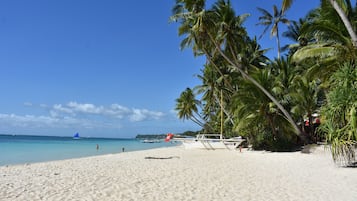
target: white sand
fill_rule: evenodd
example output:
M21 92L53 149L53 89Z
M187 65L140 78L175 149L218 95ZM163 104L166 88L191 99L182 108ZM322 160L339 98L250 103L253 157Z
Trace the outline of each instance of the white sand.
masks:
M270 201L274 200L315 201L357 201L357 168L339 168L334 165L329 152L320 147L315 150L310 154L304 154L299 152L289 153L271 153L259 151L240 151L218 150L214 151L200 150L186 150L180 147L174 147L143 151L122 153L118 154L34 164L0 167L0 201L29 200L111 200L138 200L142 201L173 200L198 200L202 201L217 200L229 200ZM173 157L169 159L145 159L145 157Z

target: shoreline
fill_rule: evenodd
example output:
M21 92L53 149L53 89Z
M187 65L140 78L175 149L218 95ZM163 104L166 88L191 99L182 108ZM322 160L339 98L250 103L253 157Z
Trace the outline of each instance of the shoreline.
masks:
M0 166L32 163L61 160L109 154L116 153L122 153L124 148L126 152L130 151L151 149L154 148L175 146L171 143L142 143L141 141L134 139L117 139L91 138L89 139L85 138L78 140L74 140L68 137L64 138L55 136L50 137L46 136L2 136L0 135L1 146L0 147L0 152L5 154L0 155Z
M179 146L95 156L82 158L18 165L0 166L0 200L154 200L266 200L341 200L348 201L357 200L357 195L354 191L357 187L357 168L338 168L333 162L329 151L325 151L323 147L319 146L311 150L309 154L298 152L286 152L282 153L259 151L248 151L244 148L241 154L239 151L223 150L186 150Z

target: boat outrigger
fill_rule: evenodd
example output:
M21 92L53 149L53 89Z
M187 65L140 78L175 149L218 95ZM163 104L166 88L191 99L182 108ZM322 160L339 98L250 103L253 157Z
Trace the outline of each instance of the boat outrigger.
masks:
M174 138L171 140L177 141L181 141L183 145L186 149L206 149L210 150L221 149L228 149L233 150L239 148L240 144L246 140L241 137L237 137L226 139L221 138L221 134L199 134L194 138Z

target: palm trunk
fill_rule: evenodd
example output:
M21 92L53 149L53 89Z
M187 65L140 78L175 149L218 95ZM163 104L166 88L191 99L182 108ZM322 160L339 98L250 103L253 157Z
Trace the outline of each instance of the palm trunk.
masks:
M280 56L280 44L279 33L278 26L277 28L277 33L276 37L277 41L278 55L278 56L279 61L281 57Z
M273 135L275 141L278 137L277 132L275 128L275 124L274 123L271 115L267 114L266 115L267 120L268 118L268 124L270 125Z
M202 48L204 53L205 53L207 58L210 62L216 69L222 77L227 85L228 85L229 88L233 90L233 88L230 84L226 79L223 74L215 63L213 62L211 54L210 56L207 51L203 48ZM220 105L223 109L224 112L227 116L232 124L233 126L234 122L231 116L228 112L228 111L223 108L219 100L216 95L215 93L214 95L216 100Z
M218 104L219 102L219 104L223 111L226 116L227 114L227 118L229 119L233 126L234 124L234 122L231 116L228 112L223 106L221 102L217 96L218 95L214 94L215 99Z
M351 24L346 15L346 14L338 4L336 0L329 0L331 4L338 14L343 22L351 38L353 46L356 48L357 46L357 36L353 29L352 25Z
M204 53L206 56L206 57L209 61L216 69L222 78L224 79L225 83L226 84L227 84L230 89L233 90L233 88L230 83L231 82L228 82L223 74L216 64L213 62L211 54L210 56L207 51L203 48L202 48Z

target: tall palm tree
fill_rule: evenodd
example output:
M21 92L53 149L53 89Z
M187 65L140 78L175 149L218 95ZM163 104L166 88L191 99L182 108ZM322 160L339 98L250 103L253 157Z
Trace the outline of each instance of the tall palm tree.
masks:
M237 53L233 52L232 51L233 48L228 48L232 45L234 45L234 43L230 43L231 40L228 40L221 36L225 36L225 34L221 34L215 37L213 37L213 33L208 33L212 42L213 42L216 47L216 48L223 58L235 69L240 73L243 77L251 82L263 92L268 98L272 100L275 105L277 106L287 119L291 125L295 128L295 132L302 138L304 138L300 130L291 116L286 110L272 94L267 90L258 82L243 70L243 68L242 63L241 63L233 56L230 57L230 55L237 55ZM228 19L224 18L224 19L219 18L217 18L222 20L220 21L215 21L218 28L214 31L220 30L224 33L228 30L222 30L222 24L230 24L225 21Z
M210 57L213 55L217 56L217 53L226 60L227 64L240 73L243 77L251 82L256 86L270 99L274 102L295 129L296 133L303 139L302 133L291 116L273 95L243 70L244 68L237 58L238 52L235 52L243 47L244 43L239 43L245 41L248 37L241 29L236 28L236 26L241 26L242 22L242 17L235 15L231 5L229 1L219 0L215 5L217 6L215 10L203 10L199 12L192 12L192 10L188 10L189 7L185 6L186 10L180 10L181 13L174 13L174 18L182 23L179 29L179 34L187 34L195 51L206 52L206 56ZM209 47L210 52L202 51ZM185 0L180 1L180 3L185 4ZM222 15L225 11L228 15ZM241 48L236 47L239 44Z
M204 102L204 106L203 110L206 117L210 118L213 113L215 115L221 113L219 112L222 108L224 113L227 117L229 122L232 124L234 123L232 117L232 116L229 112L224 106L228 102L230 98L233 93L228 86L226 88L224 81L231 80L232 75L225 74L226 78L224 79L221 77L219 75L210 65L206 65L203 71L203 75L196 76L202 81L202 85L200 85L195 88L199 94L202 94L202 102ZM224 101L221 101L221 96L223 96Z
M352 43L355 48L357 47L357 36L355 31L351 23L350 19L348 19L347 12L348 12L347 9L351 8L351 2L348 0L329 0L330 3L336 11L340 17L348 32L350 37L351 37ZM344 8L346 9L343 9Z
M280 49L279 29L279 23L282 23L288 25L290 24L290 21L286 18L285 17L285 10L278 10L277 6L275 5L273 5L273 14L270 13L266 10L262 8L256 8L263 14L260 18L259 16L259 20L260 22L256 25L261 25L265 26L265 28L263 32L260 37L260 38L265 34L267 30L271 27L270 35L276 37L277 43L278 53L278 57L280 60L280 55L281 47Z
M338 14L348 32L349 35L351 39L352 45L355 47L357 47L357 37L356 30L352 27L354 27L351 22L355 20L353 20L349 19L348 16L349 11L352 6L350 5L352 5L350 0L321 0L322 3L325 3L327 1L332 5L334 9ZM282 10L283 12L291 7L292 4L294 0L283 0L282 6Z
M301 32L301 36L309 38L313 35L313 40L309 42L306 46L302 47L294 53L293 60L300 63L309 61L312 66L309 70L309 75L313 76L317 76L324 81L328 79L332 72L336 71L339 66L338 63L345 61L357 59L357 52L352 42L344 25L332 6L327 2L321 4L321 8L319 8L310 13L309 20L302 27ZM357 13L351 7L348 14L352 19L357 17Z

